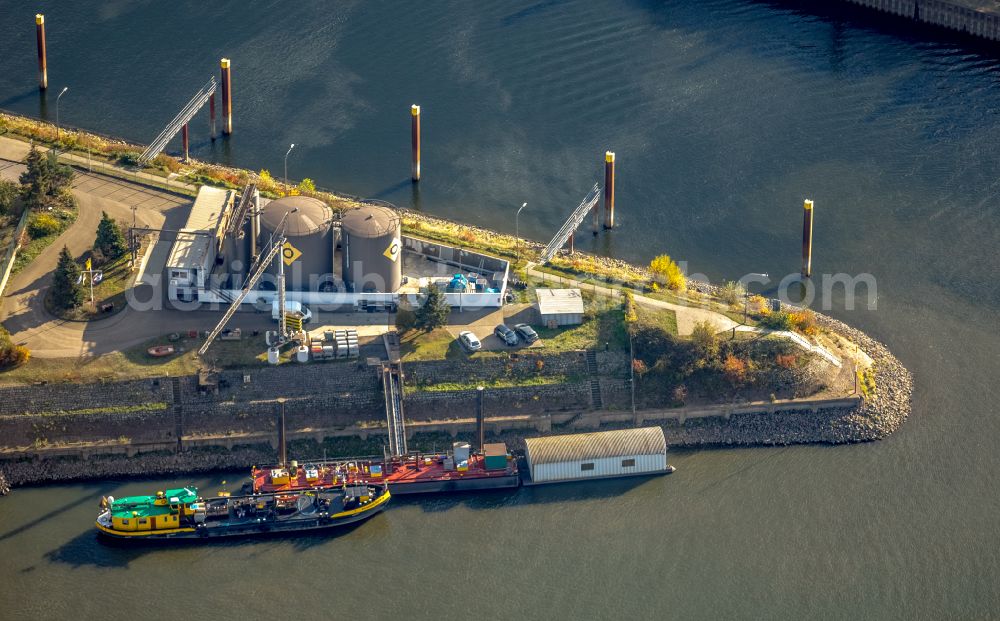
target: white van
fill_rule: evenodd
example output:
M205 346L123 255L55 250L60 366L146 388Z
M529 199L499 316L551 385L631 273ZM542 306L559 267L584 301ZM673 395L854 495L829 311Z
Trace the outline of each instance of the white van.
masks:
M301 315L303 323L309 323L313 317L310 310L300 302L285 300L285 310L286 314L294 314ZM274 300L272 303L272 318L275 322L279 320L279 310L278 301Z

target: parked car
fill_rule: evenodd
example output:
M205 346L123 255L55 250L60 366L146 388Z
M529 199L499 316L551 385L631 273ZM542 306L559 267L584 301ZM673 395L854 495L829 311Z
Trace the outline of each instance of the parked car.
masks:
M522 323L514 325L514 328L518 335L528 344L532 344L538 340L538 334L527 324Z
M469 331L464 331L459 334L458 339L459 343L467 350L470 352L478 351L482 348L482 344L475 334Z
M504 324L500 324L494 329L494 334L508 346L516 346L519 342L518 334Z

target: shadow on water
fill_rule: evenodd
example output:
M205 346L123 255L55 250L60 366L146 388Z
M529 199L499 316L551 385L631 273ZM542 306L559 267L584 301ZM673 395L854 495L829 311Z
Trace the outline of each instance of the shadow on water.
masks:
M409 187L419 185L413 183L411 179L407 178L394 184L381 189L371 195L369 198L383 200Z
M86 503L92 503L96 506L97 501L94 495L86 495L74 501L61 506L46 513L29 522L4 533L0 534L0 542L21 534L41 524L50 519L63 514L72 509Z
M618 479L607 479L571 482L547 485L527 486L505 490L491 490L409 496L393 496L392 503L398 507L418 507L427 513L437 513L452 510L458 507L474 510L495 510L528 505L588 501L619 497L664 475L653 475Z
M44 557L47 561L59 563L75 568L88 566L106 568L127 568L131 562L146 555L164 551L206 546L211 546L213 550L242 549L250 545L264 543L292 546L296 551L304 551L352 534L358 528L369 524L377 528L376 523L385 521L380 513L364 521L333 528L318 534L271 533L251 535L222 539L136 540L119 540L100 537L95 530L89 529L55 549L45 553ZM32 566L22 571L32 571Z

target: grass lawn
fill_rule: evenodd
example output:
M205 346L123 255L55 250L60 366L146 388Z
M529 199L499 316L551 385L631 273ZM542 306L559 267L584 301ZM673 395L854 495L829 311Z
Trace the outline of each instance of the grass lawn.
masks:
M678 333L676 312L668 309L657 309L636 305L636 313L638 317L638 324L656 325L660 327L670 334L677 335Z
M542 341L546 351L564 351L586 349L603 349L628 350L628 338L625 328L623 312L620 306L616 304L598 309L593 308L594 300L587 300L587 304L590 308L585 315L584 322L577 326L560 327L553 329L534 326Z
M428 333L418 330L410 330L402 335L400 341L400 349L401 357L404 362L452 359L459 359L467 355L452 335L446 330L441 327Z

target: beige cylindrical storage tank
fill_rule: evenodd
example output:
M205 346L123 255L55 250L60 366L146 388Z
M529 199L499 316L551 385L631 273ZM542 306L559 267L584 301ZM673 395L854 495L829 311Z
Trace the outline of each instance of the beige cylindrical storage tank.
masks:
M294 291L314 290L320 280L333 278L333 244L332 229L333 211L322 201L308 196L286 196L264 205L260 218L261 235L260 244L263 251L272 234L279 235L283 230L289 245L268 268L268 273L274 275L278 273L278 260L285 260L286 289Z
M343 277L348 289L357 292L375 292L394 293L400 288L402 277L402 258L400 218L392 209L382 206L366 205L360 208L347 212L342 219L342 247Z

